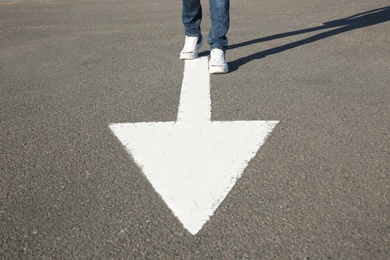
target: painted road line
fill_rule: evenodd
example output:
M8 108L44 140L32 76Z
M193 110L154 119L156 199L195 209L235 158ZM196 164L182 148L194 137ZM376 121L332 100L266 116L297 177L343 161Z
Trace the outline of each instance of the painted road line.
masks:
M178 112L177 122L188 122L211 121L211 109L210 86L210 78L208 70L208 66L203 65L209 61L206 57L204 57L191 61L185 63L183 81L181 90L180 101Z
M210 218L236 182L240 178L248 163L255 155L260 147L265 141L267 136L279 121L211 121L211 109L209 75L207 71L207 57L185 61L185 67L177 122L152 122L111 124L110 128L132 156L137 164L158 193L187 230L194 236Z

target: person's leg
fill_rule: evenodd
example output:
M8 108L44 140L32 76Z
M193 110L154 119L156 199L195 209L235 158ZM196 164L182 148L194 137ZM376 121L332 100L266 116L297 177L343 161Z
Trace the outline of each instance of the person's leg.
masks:
M209 73L228 73L229 69L225 57L225 52L228 46L228 40L226 36L229 29L229 14L230 0L210 0L211 29L209 34L208 41L210 45Z
M202 10L200 0L182 0L182 21L185 28L185 35L190 36L199 36L201 31L200 27L202 16Z
M203 43L203 38L201 34L201 30L200 26L202 17L202 10L200 0L182 0L183 5L182 20L183 24L185 28L185 33L186 37L184 46L180 54L180 59L186 60L187 59L194 59L198 57L198 51L201 47Z
M210 4L211 28L208 39L208 43L210 44L210 49L219 48L225 51L228 45L228 40L226 36L229 29L229 25L230 19L229 14L230 0L209 0Z

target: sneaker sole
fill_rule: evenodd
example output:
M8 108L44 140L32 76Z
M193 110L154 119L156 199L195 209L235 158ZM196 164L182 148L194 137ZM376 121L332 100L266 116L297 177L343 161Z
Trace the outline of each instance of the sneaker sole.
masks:
M180 59L183 60L189 60L196 59L198 57L198 53L197 51L193 53L180 53Z
M228 73L229 69L228 71L228 67L215 67L209 66L209 73L212 74L224 74Z

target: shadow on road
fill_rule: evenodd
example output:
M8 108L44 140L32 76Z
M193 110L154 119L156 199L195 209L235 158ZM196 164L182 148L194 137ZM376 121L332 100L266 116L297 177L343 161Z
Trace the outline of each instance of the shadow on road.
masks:
M335 35L356 29L365 27L389 21L390 19L390 6L380 8L358 14L342 19L326 22L321 26L273 35L240 43L229 46L229 49L233 49L263 42L306 33L320 30L336 28L331 30L297 41L249 55L228 63L230 72L237 70L241 66L254 60L263 58L270 55L282 52L287 50L323 39Z

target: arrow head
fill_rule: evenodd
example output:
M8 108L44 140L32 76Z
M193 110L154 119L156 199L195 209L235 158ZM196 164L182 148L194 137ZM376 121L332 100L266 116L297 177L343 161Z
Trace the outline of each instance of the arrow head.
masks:
M254 157L258 150L277 123L277 121L239 121L223 122L216 121L200 123L168 122L111 124L110 128L126 148L152 185L180 221L192 234L196 234L209 219L242 174L250 160Z

